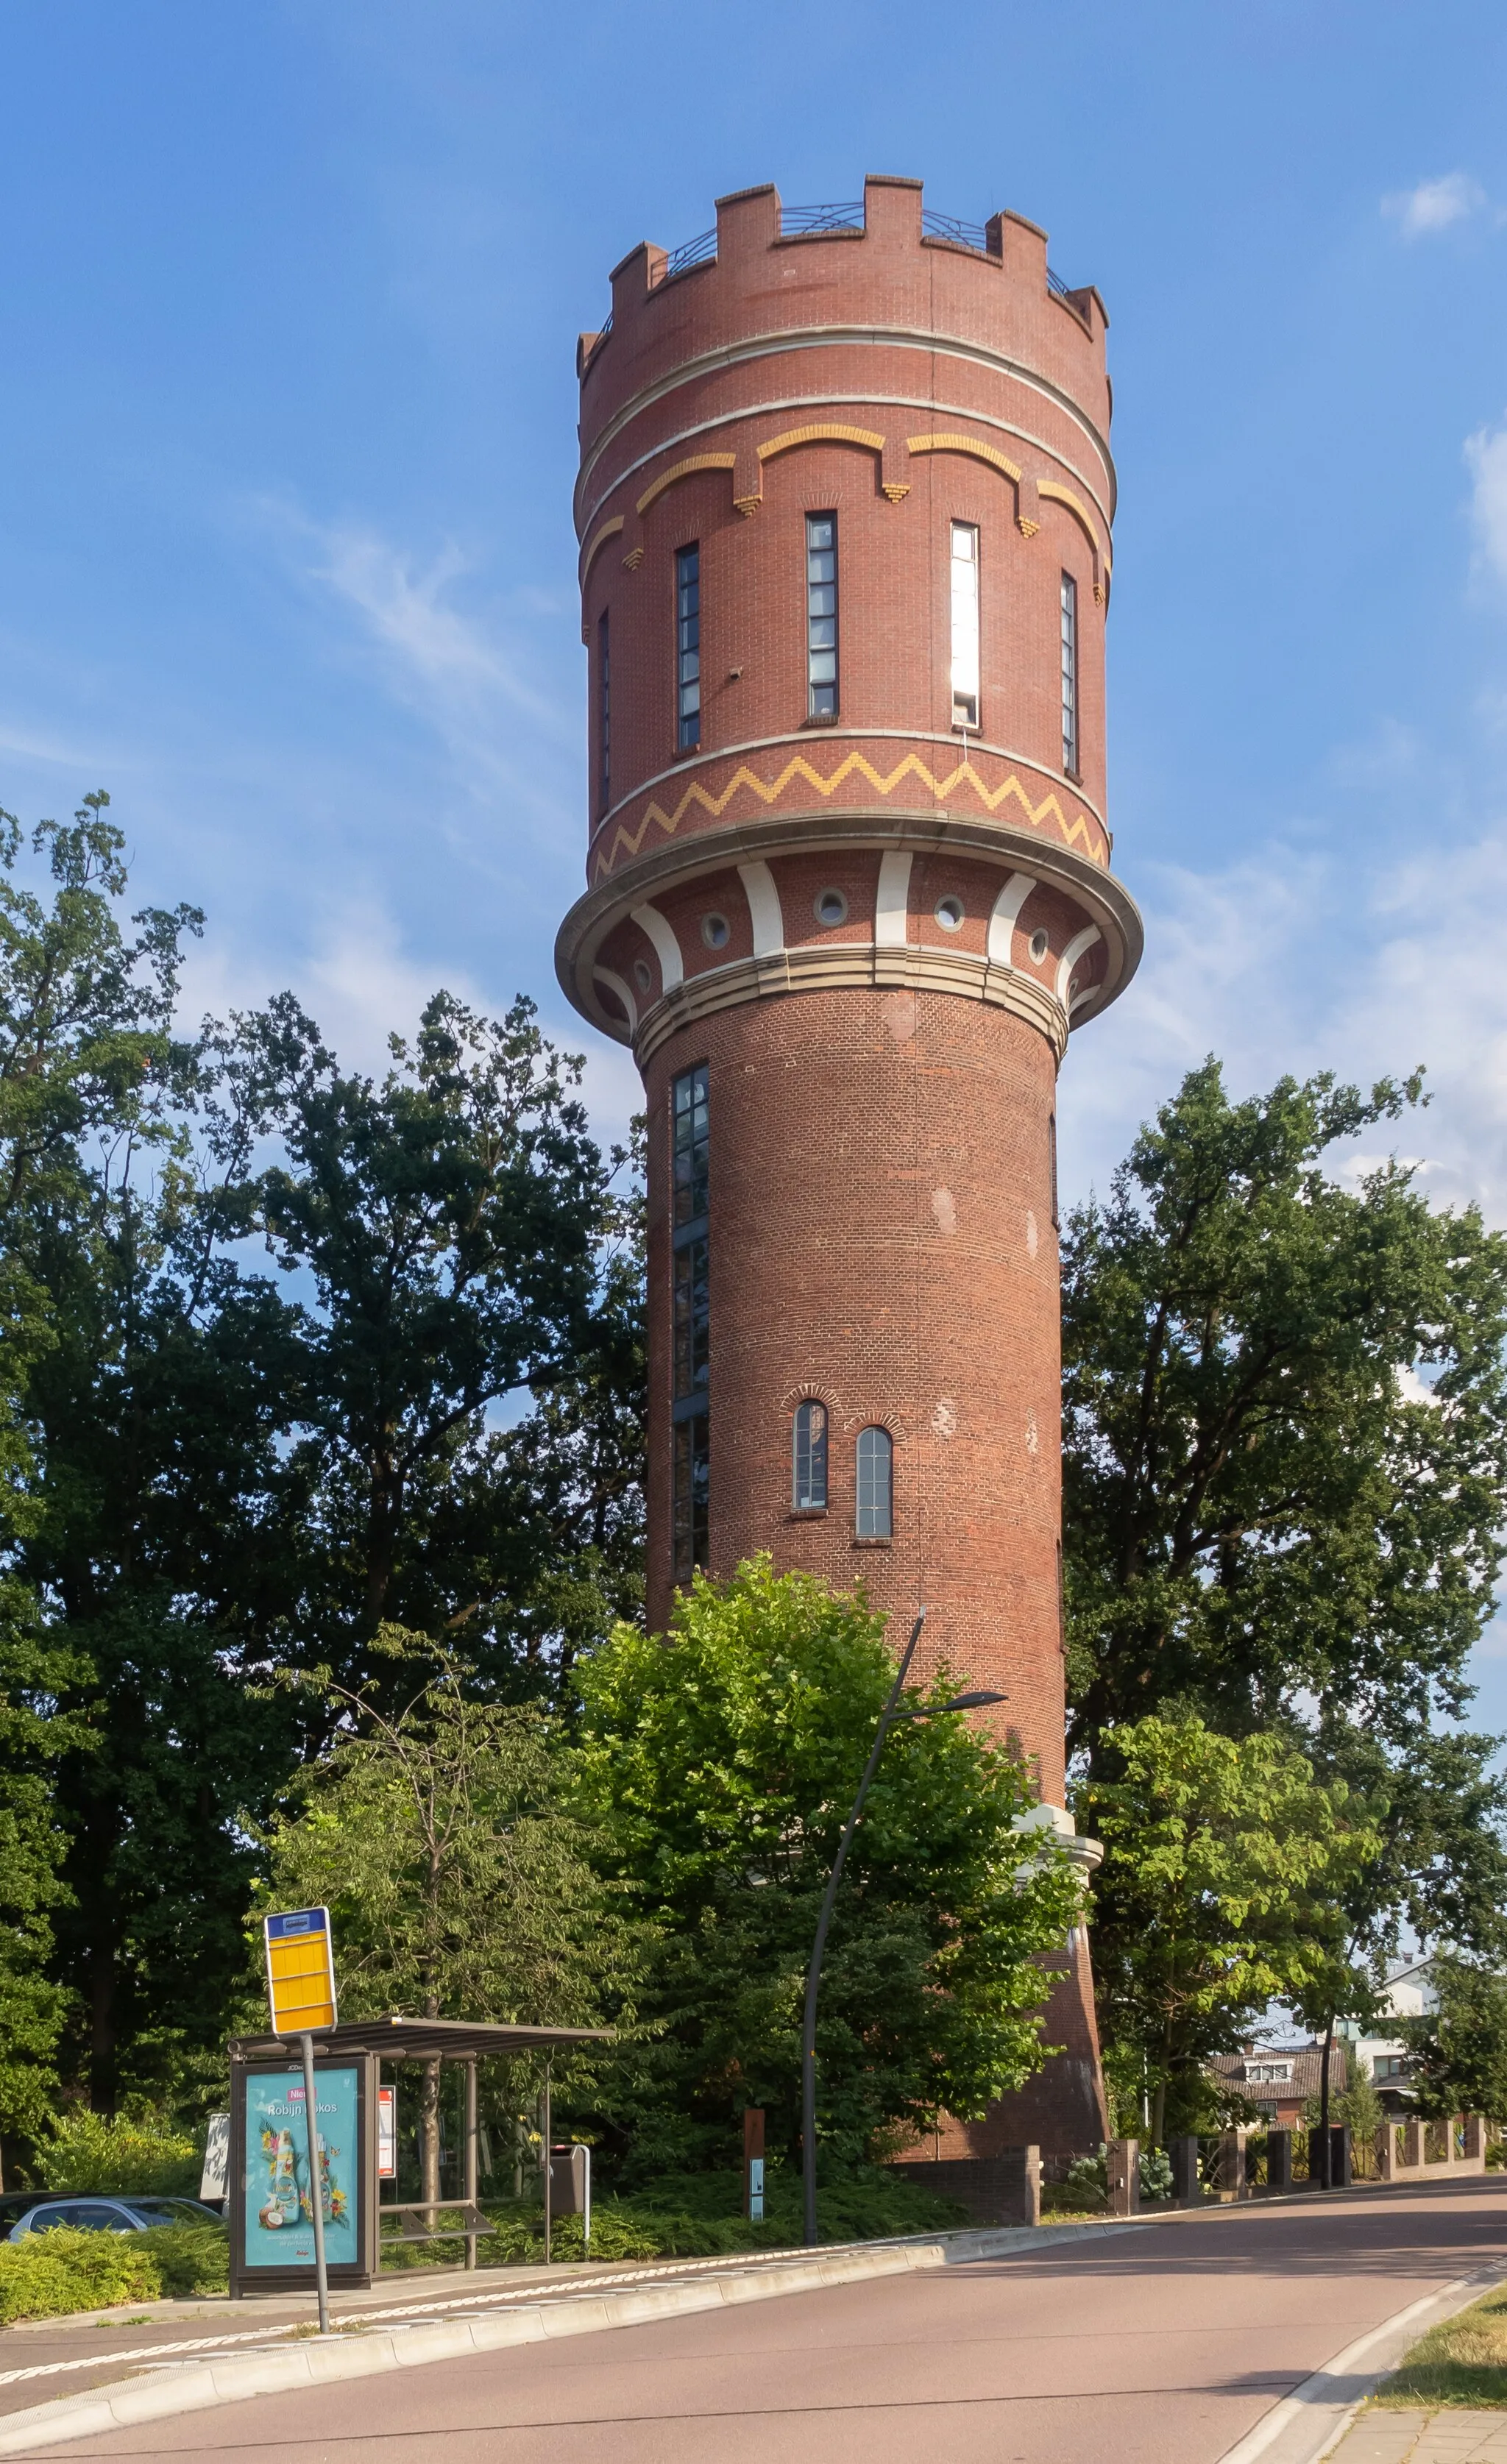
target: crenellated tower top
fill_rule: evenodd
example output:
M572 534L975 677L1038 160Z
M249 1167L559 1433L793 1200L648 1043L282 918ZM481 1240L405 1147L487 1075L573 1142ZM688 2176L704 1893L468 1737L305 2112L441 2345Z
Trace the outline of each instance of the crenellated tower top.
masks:
M954 849L1003 870L1004 909L973 876L953 959L970 954L991 971L987 995L1025 1006L1060 1053L1072 1018L1107 1004L1139 956L1139 919L1108 869L1102 677L1115 501L1104 306L1094 287L1071 289L1051 273L1041 229L1009 212L974 227L927 209L919 181L871 175L861 203L787 209L771 185L719 199L716 228L676 252L642 242L614 268L609 321L579 341L581 468L575 495L585 640L592 655L590 889L564 927L557 960L569 996L602 1028L639 1046L669 1026L661 1004L704 973L731 991L739 962L835 945L806 915L755 918L742 892L677 959L653 918L659 889L679 895L719 867L801 848ZM1015 948L1029 884L1042 898L1060 891L1044 956L1038 917ZM1088 934L1062 989L1056 1000L1059 949Z

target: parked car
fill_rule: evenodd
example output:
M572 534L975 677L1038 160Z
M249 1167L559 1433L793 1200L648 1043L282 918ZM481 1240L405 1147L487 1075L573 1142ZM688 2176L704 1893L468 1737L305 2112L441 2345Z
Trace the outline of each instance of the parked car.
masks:
M53 2195L43 2191L33 2190L0 2194L0 2234L8 2233L11 2227L30 2211Z
M125 2198L90 2195L68 2198L43 2198L29 2206L11 2226L7 2237L12 2242L60 2226L78 2230L127 2233L167 2225L211 2222L223 2228L223 2219L216 2211L197 2199L144 2195Z

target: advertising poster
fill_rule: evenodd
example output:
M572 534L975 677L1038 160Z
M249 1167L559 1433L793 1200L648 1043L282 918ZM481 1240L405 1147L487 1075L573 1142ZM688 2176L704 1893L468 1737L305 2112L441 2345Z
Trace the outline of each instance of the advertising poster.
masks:
M301 2068L253 2074L245 2078L245 2264L249 2267L314 2266L315 2255ZM326 2262L331 2267L360 2264L359 2217L358 2071L352 2067L319 2069L316 2079Z

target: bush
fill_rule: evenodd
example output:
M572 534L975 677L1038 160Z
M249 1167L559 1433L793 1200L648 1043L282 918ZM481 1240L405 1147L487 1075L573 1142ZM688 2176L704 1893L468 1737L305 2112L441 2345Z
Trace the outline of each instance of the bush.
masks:
M223 2230L208 2223L121 2233L57 2228L0 2244L0 2323L180 2296L224 2291L228 2283L228 2237Z
M79 2106L68 2110L37 2146L37 2164L48 2190L59 2194L95 2193L127 2195L133 2192L194 2196L198 2190L203 2160L194 2139L163 2116L106 2117Z
M771 2167L766 2180L766 2215L757 2223L742 2215L742 2178L736 2170L663 2174L653 2186L619 2196L607 2194L592 2202L590 2258L627 2261L683 2256L714 2256L799 2244L804 2230L801 2179L782 2167ZM819 2187L819 2225L824 2242L870 2239L957 2229L972 2221L964 2210L879 2167ZM487 2204L493 2230L477 2241L482 2265L536 2264L543 2260L543 2216L538 2202ZM401 2244L384 2251L384 2266L399 2269L456 2263L457 2243ZM585 2255L580 2216L558 2218L552 2230L552 2258L574 2259Z

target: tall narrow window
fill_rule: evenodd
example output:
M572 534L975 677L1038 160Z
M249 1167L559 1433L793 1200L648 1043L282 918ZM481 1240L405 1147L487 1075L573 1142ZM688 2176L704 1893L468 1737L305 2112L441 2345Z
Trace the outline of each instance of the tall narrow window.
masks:
M709 1357L709 1245L705 1238L693 1239L674 1251L674 1391L676 1403L698 1394L704 1395L708 1380Z
M707 1563L709 1525L709 1073L705 1064L679 1074L672 1084L672 1575L677 1585L689 1584L695 1569Z
M1058 1174L1057 1159L1057 1133L1054 1111L1049 1116L1049 1142L1051 1220L1054 1230L1059 1228Z
M793 1507L796 1511L825 1510L828 1504L828 1416L824 1404L809 1399L798 1406L793 1421Z
M1065 570L1061 576L1060 605L1062 754L1064 771L1075 778L1079 771L1077 606L1075 581Z
M690 1585L695 1568L706 1566L709 1551L709 1436L707 1416L703 1411L674 1425L674 1521L673 1539L674 1581L680 1586Z
M702 1065L676 1077L673 1087L674 1217L676 1240L693 1237L692 1227L702 1231L708 1209L709 1116L707 1067Z
M699 583L698 543L678 549L676 561L676 624L677 747L681 750L694 749L700 741Z
M979 532L975 525L953 521L951 529L950 587L952 725L975 729L979 722L980 676Z
M809 715L816 717L835 717L838 710L837 578L836 520L834 512L807 515L807 560Z
M606 815L610 803L610 653L609 614L605 609L598 620L598 726L599 741L598 805L599 815Z
M856 1451L856 1533L858 1537L891 1538L893 1524L893 1444L889 1433L881 1427L872 1426L859 1431Z

